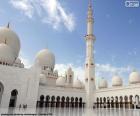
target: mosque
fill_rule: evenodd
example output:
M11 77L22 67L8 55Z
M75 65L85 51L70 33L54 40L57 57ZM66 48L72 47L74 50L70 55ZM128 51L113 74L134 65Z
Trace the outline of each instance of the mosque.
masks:
M53 53L48 49L44 49L38 52L35 58L34 64L28 69L24 68L24 64L22 62L19 57L20 47L20 40L18 36L9 26L9 24L5 27L0 27L0 107L3 108L14 107L18 107L21 105L26 105L30 108L43 107L78 107L83 108L81 107L96 108L139 108L140 84L140 76L139 72L135 71L132 72L129 77L129 83L127 86L123 86L123 81L121 77L115 74L112 79L112 87L108 87L108 83L106 79L101 79L97 87L95 83L95 64L93 51L94 47L95 37L93 33L93 26L94 22L92 6L91 2L89 2L88 10L87 23L87 33L85 37L86 45L86 49L85 72L85 81L84 83L77 79L74 80L75 77L73 69L70 67L66 69L65 76L58 76L58 70L54 70L55 66L55 57Z

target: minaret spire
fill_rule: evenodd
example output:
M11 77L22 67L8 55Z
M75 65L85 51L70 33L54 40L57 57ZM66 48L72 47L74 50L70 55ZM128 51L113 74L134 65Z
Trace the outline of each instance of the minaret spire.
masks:
M8 28L10 28L10 22L8 22L7 27Z
M89 7L92 7L92 0L89 0Z
M95 37L93 33L93 26L94 22L93 15L92 4L92 0L89 0L88 12L87 21L87 33L85 37L86 43L86 55L85 70L85 80L86 96L87 101L86 104L87 108L93 108L94 96L95 88L96 90L95 83L95 70L94 55L93 53L94 49L94 45Z

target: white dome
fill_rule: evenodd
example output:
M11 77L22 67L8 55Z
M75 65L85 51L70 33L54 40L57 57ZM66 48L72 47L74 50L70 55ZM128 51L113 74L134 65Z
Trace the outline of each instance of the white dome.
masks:
M42 67L43 66L44 66L54 69L55 62L55 58L54 54L47 49L42 49L44 50L39 51L36 56L35 61L36 62Z
M11 47L15 58L17 58L19 54L20 48L20 42L19 38L16 33L9 28L7 27L0 27L0 43L4 43Z
M99 89L106 88L108 87L108 84L106 80L105 79L101 79L99 82L99 87L98 85Z
M67 71L70 72L72 72L72 68L70 66Z
M21 64L21 62L20 58L17 58L15 62L15 63L20 64Z
M116 75L117 76L113 76L112 81L112 86L122 86L123 84L122 78Z
M63 77L59 77L56 81L56 86L63 87L65 86L65 78Z
M46 85L47 81L45 75L44 74L40 74L40 80L39 84L42 85Z
M134 71L129 75L129 83L132 84L140 83L140 74L138 72Z
M0 44L0 62L5 63L12 65L15 61L15 58L13 52L9 46L5 44L1 43L3 44Z
M76 88L80 89L83 88L83 84L82 83L78 78L76 81L74 81L73 87Z
M58 71L56 70L55 69L54 73L57 77L58 75Z

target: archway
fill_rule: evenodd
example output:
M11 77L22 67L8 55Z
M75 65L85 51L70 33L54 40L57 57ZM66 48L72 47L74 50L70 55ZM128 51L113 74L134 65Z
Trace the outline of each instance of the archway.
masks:
M137 94L135 97L136 108L138 108L139 102L139 96Z
M119 99L120 103L120 108L123 108L123 98L124 97L120 96L120 101Z
M119 108L119 106L118 97L116 95L115 100L115 108Z
M50 96L48 94L46 97L45 107L49 107L50 105L49 106L50 100Z
M44 105L44 95L41 95L40 98L40 102L39 107L43 107Z
M51 107L54 107L55 105L55 96L52 96L51 99Z
M128 108L128 97L126 96L125 95L124 100L125 108Z
M102 108L102 98L100 98L100 108Z
M133 100L133 96L131 94L129 97L130 104L129 102L130 106L130 108L133 109L134 107Z
M110 108L110 99L111 98L107 97L107 108Z
M75 101L75 106L77 109L78 105L78 98L76 96Z
M74 105L74 99L75 98L71 97L71 106L73 109Z
M0 81L0 105L1 107L1 102L4 90L4 87L2 83Z
M61 99L61 107L64 107L65 105L65 99L64 95Z
M66 107L69 107L69 97L66 97Z
M98 96L96 100L97 104L97 108L99 108L99 100Z
M80 96L79 101L79 107L82 108L82 98Z
M56 101L56 107L60 107L60 96L57 96Z
M9 107L16 107L17 98L18 92L16 89L11 91L11 95L9 105Z
M114 108L114 99L112 95L111 100L111 108Z
M106 108L106 98L104 96L103 101L104 106L102 107Z

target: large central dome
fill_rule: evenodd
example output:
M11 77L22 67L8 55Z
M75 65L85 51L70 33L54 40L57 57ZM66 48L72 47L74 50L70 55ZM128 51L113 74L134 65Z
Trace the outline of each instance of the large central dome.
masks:
M9 65L13 65L19 54L20 48L20 42L19 38L16 33L9 28L9 24L8 27L0 27L0 63L3 64Z
M35 61L36 62L42 67L46 66L46 67L54 69L55 62L55 58L54 54L47 49L42 49L44 50L39 51L36 56Z
M16 60L17 56L18 57L20 49L20 42L19 38L15 32L13 31L8 27L0 27L0 44L3 43L4 43L10 47L11 47L11 51L12 50Z

